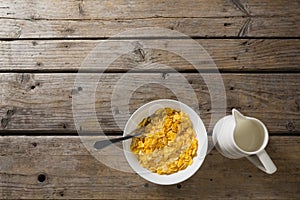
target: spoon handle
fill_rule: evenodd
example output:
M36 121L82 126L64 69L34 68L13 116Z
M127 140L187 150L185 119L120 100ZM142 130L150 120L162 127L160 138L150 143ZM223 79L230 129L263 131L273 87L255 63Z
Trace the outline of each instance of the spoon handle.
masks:
M94 148L97 149L102 149L114 143L129 139L137 136L141 135L145 129L146 126L150 123L151 123L151 120L154 114L152 114L152 115L148 117L143 120L144 123L143 126L136 129L135 129L125 136L117 138L105 140L98 141L94 144Z
M136 129L129 134L123 137L122 137L111 139L98 141L94 144L94 148L98 149L102 149L114 143L129 139L137 136L141 134L143 132L140 130ZM135 132L137 133L134 134L130 134L134 132Z

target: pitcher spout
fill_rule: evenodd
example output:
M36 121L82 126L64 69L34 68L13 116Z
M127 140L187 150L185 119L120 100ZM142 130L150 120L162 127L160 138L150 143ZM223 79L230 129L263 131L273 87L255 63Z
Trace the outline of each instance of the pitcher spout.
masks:
M237 110L234 108L232 110L232 114L236 122L243 119L246 119L246 117Z

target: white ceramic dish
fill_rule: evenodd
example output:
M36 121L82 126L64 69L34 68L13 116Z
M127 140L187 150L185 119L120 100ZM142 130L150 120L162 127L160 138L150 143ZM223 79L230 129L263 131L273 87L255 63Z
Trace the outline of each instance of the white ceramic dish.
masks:
M128 134L131 131L135 129L140 121L154 113L157 109L169 107L176 110L180 110L189 115L198 139L198 145L197 156L193 158L193 164L185 169L175 173L168 175L161 175L153 173L140 165L135 155L130 150L131 139L123 141L123 147L125 156L129 164L134 171L142 177L150 182L162 185L170 185L179 183L189 178L198 171L203 162L207 152L208 141L207 140L207 133L204 125L202 121L196 112L191 108L185 104L178 101L167 99L162 99L150 102L144 105L135 111L129 119L125 127L124 132L124 136Z

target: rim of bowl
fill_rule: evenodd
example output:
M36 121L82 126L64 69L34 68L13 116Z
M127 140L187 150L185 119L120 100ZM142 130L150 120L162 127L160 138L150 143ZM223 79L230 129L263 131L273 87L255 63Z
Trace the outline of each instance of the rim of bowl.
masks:
M136 160L138 162L136 156L132 152L127 150L127 143L131 144L131 139L123 141L123 151L127 161L132 169L140 176L146 180L160 185L170 185L179 183L184 181L188 179L194 175L199 169L202 165L206 156L208 144L207 135L206 129L203 122L198 114L190 107L182 102L170 99L158 99L160 100L155 100L147 103L138 108L130 117L127 122L124 129L123 136L127 135L128 131L128 126L133 122L133 118L142 111L146 108L153 104L153 105L161 103L169 103L180 107L181 111L185 110L189 110L196 118L197 124L202 130L195 130L195 125L193 122L193 127L196 133L198 141L198 145L197 156L193 158L193 164L185 169L169 175L160 175L152 172L143 167L138 163L139 167L143 170L142 171L138 171L131 161L130 156L133 156ZM192 120L189 113L189 117L192 122L195 120ZM201 136L202 140L200 142L199 139ZM201 132L204 131L204 133ZM201 143L201 148L200 146ZM189 168L192 167L194 168Z

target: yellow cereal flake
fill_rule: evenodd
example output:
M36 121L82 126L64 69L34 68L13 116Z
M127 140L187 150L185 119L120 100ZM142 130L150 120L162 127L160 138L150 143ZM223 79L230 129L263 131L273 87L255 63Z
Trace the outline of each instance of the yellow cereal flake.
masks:
M196 139L196 135L188 115L180 111L177 111L170 108L161 108L156 111L153 116L151 116L150 123L146 123L149 118L145 118L139 123L138 127L142 127L146 126L142 135L138 137L133 138L131 144L131 150L137 157L141 165L154 173L163 174L171 174L177 172L186 168L193 164L193 159L196 155L198 147L198 140Z

